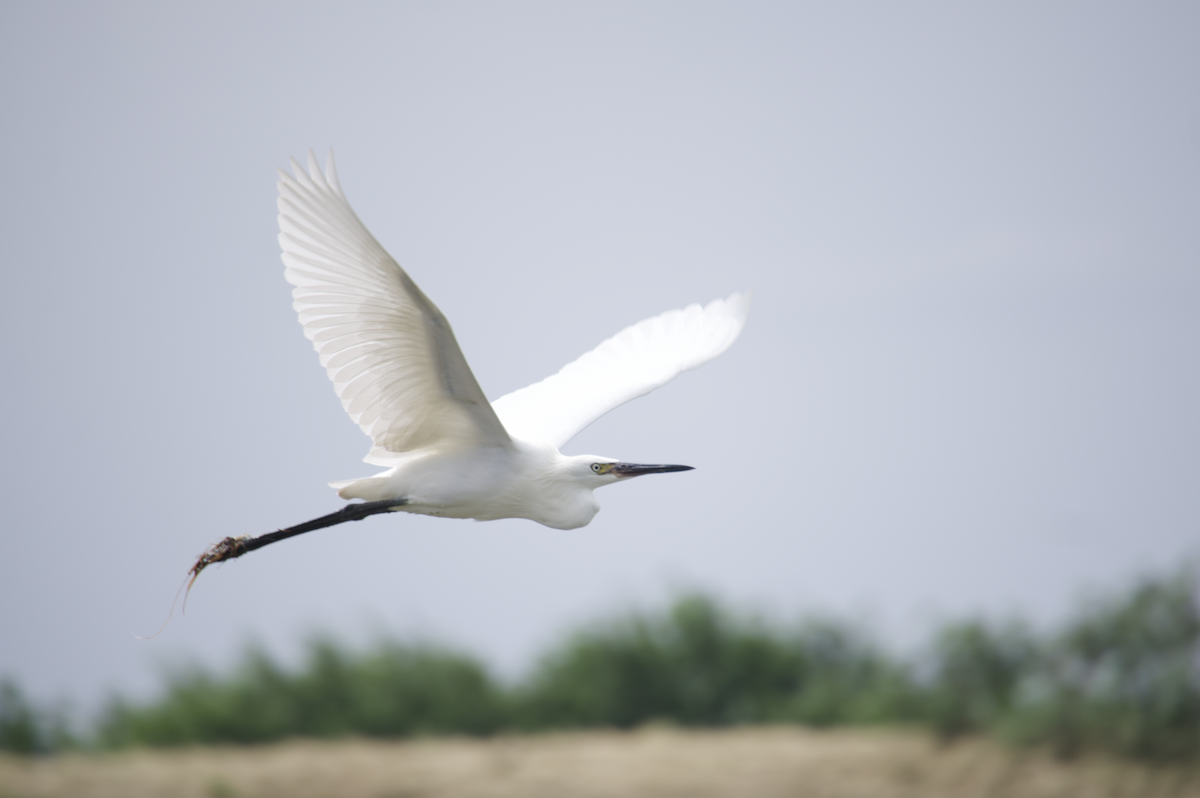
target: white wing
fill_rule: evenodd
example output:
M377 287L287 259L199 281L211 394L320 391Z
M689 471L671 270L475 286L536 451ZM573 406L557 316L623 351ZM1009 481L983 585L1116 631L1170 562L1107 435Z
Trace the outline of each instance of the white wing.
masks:
M511 436L518 439L547 442L559 447L606 413L669 382L683 372L699 366L721 354L736 340L744 325L749 308L751 294L734 294L725 300L715 300L703 308L697 303L681 310L672 310L628 327L545 380L499 398L491 404Z
M350 207L338 182L331 151L324 177L311 150L308 174L292 159L293 177L280 169L278 220L287 280L294 286L294 306L348 414L375 443L366 461L388 465L390 453L400 453L441 441L508 446L511 441L467 365L446 318L372 236Z

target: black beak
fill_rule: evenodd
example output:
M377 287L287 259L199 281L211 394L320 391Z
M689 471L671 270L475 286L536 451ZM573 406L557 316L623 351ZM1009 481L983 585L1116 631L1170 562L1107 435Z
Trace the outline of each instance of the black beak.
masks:
M611 473L620 478L625 478L654 473L661 473L693 470L693 467L684 465L648 465L625 463L618 463L613 466Z

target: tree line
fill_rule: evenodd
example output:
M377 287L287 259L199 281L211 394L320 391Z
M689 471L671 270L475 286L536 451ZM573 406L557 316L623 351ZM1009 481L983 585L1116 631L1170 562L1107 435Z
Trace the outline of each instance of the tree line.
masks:
M1191 572L1143 580L1126 591L1092 602L1059 628L1040 632L1020 621L966 620L945 624L915 653L899 656L877 643L861 624L832 618L809 618L790 623L772 622L729 607L704 594L683 595L667 608L604 617L567 634L518 683L504 683L480 659L453 649L388 640L357 650L327 636L311 639L301 665L287 668L262 649L249 648L235 667L221 674L196 667L169 672L162 698L142 704L115 697L88 733L73 732L61 713L35 708L11 681L0 685L0 749L31 754L79 748L265 743L291 737L333 738L350 735L386 738L448 734L471 735L587 728L630 728L653 721L700 727L792 722L814 727L900 725L928 729L945 740L984 733L1017 745L1049 747L1063 758L1094 750L1150 761L1186 760L1200 755L1200 610Z

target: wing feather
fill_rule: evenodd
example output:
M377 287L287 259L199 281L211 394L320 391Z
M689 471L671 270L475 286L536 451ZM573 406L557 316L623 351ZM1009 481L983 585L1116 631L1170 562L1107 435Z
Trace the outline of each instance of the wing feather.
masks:
M683 372L695 368L723 353L736 339L743 328L749 308L750 293L736 293L725 299L717 299L703 307L697 304L661 314L628 327L546 379L497 399L492 405L509 434L515 438L550 443L559 448L594 421L624 403L659 388Z
M307 171L292 159L292 175L280 170L279 195L279 237L287 280L293 285L294 307L348 414L374 442L368 461L387 465L390 455L441 442L508 446L511 441L470 370L445 317L371 235L348 204L338 181L331 151L324 175L310 150Z

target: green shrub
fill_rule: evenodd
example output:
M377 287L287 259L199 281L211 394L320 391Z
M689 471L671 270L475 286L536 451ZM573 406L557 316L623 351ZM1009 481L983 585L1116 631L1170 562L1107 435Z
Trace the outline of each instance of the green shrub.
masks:
M1101 601L1070 624L1046 646L1045 652L1027 677L1025 698L1000 726L1010 738L1029 744L1049 744L1062 757L1074 756L1085 749L1105 750L1147 760L1184 759L1200 755L1200 609L1197 605L1195 578L1184 572L1173 578L1144 581L1126 595Z
M0 683L0 750L21 754L43 754L75 747L79 744L71 730L67 713L61 705L55 710L39 708L28 702L16 684L3 679Z
M595 624L578 633L544 658L520 693L521 722L525 727L632 726L653 720L667 720L686 725L720 726L743 723L789 720L819 725L886 720L912 702L911 688L904 668L888 660L851 627L831 621L807 623L795 630L775 629L757 620L721 609L711 598L693 594L678 601L664 615L634 615Z
M607 726L628 727L652 720L667 720L690 725L723 725L764 719L776 711L781 697L791 694L799 678L798 655L790 641L781 639L756 622L729 615L708 598L696 595L681 599L662 617L635 615L595 624L576 634L544 658L518 696L522 724L529 727Z
M176 745L198 743L260 743L294 736L335 737L350 734L384 737L445 733L487 734L503 724L502 695L482 666L467 657L431 648L385 642L362 654L352 654L328 638L311 641L303 669L292 674L282 669L263 651L251 649L233 676L222 680L198 669L171 674L165 698L153 704L138 708L118 699L111 704L98 732L104 746L148 745Z
M999 722L1013 707L1023 682L1030 677L1038 663L1039 644L1025 628L1016 623L1000 626L977 620L948 625L938 635L924 665L929 674L923 698L925 718L945 741L964 734L986 731Z
M0 685L0 749L21 754L37 753L43 750L43 741L36 713L26 700L17 686L9 681L2 681Z

